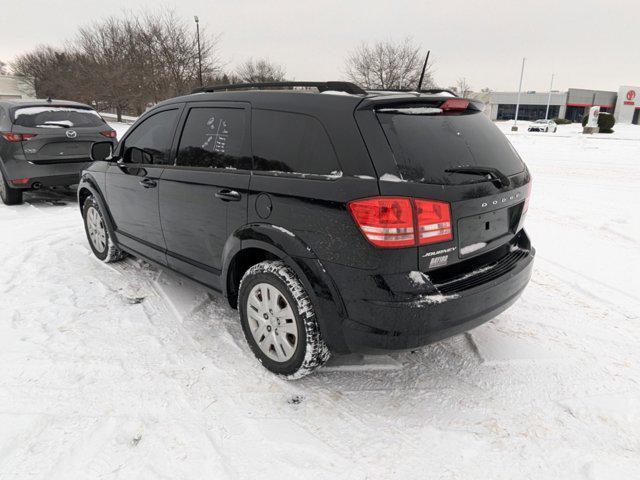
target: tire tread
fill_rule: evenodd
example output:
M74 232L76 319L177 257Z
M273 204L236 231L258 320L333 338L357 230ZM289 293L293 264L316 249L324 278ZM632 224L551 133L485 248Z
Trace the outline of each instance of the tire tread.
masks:
M289 380L299 379L310 374L323 365L330 358L331 354L321 334L312 302L303 285L292 269L280 260L269 260L258 263L247 270L240 283L239 292L239 298L243 298L242 292L247 280L257 275L266 273L274 275L283 281L296 303L293 307L297 309L298 315L304 326L306 339L306 347L304 359L296 371L290 374L280 376Z
M107 238L107 245L106 254L103 259L95 250L87 233L87 236L90 246L96 257L105 263L113 263L121 260L127 255L121 250L120 250L111 237L107 228L106 234ZM85 230L86 228L86 217L88 209L91 207L95 208L102 217L102 221L106 224L103 213L98 203L92 194L86 199L82 209L83 218L85 223Z

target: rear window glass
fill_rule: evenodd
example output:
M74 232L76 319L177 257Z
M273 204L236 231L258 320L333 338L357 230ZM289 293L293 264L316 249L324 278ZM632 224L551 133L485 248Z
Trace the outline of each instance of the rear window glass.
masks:
M206 168L251 169L251 158L245 153L246 149L245 133L246 129L245 120L246 116L244 109L218 108L192 108L189 113L180 142L176 165Z
M457 184L484 181L482 177L465 173L446 173L447 169L463 166L473 166L495 168L508 177L524 171L524 165L510 143L494 124L481 112L470 112L451 114L420 114L390 112L378 111L377 115L394 154L399 173L404 180L433 184Z
M316 119L306 115L275 111L259 110L255 109L252 115L252 135L255 170L322 175L340 175L340 168L330 140L322 124Z
M102 126L106 123L95 110L69 107L41 106L36 107L27 107L19 108L14 111L14 124L22 127L41 128L64 128L97 127Z

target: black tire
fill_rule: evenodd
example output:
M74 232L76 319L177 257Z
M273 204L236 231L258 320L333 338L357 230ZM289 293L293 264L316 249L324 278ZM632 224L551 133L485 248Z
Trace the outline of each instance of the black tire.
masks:
M84 222L85 230L89 244L95 256L102 261L106 263L116 262L124 258L125 254L116 245L110 235L104 219L104 215L98 203L93 196L89 196L83 205L82 212ZM96 223L102 229L102 233L99 237L101 241L96 241L95 231L90 233L91 225Z
M244 275L240 283L238 304L242 326L246 339L255 355L266 368L276 374L291 380L306 376L324 364L330 357L330 352L322 337L316 318L314 307L303 285L293 271L281 261L265 261L251 267ZM255 314L259 311L249 304L249 295L265 284L275 287L277 293L281 293L284 299L277 297L275 301L286 301L293 315L297 332L297 338L296 345L290 358L279 361L274 360L263 351L264 345L260 347L251 330L258 324ZM273 335L277 335L281 320L291 325L290 319L279 318ZM253 309L251 322L248 315L248 308Z
M23 191L21 190L11 188L6 180L0 168L0 197L5 205L15 205L22 204L23 200Z

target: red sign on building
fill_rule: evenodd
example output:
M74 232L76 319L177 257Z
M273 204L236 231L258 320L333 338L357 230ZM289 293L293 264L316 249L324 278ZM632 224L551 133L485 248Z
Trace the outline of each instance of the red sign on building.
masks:
M635 90L629 90L626 95L627 100L622 103L625 105L631 105L631 106L635 105L634 98L635 100L636 94Z

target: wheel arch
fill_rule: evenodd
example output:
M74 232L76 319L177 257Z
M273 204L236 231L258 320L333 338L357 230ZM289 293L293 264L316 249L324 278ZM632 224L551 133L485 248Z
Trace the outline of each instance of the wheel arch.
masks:
M292 269L302 283L312 300L318 315L319 326L330 348L335 351L348 351L343 339L341 325L346 316L346 310L343 300L334 283L319 259L308 245L293 233L279 227L267 224L251 224L239 229L229 238L223 252L223 268L221 276L221 283L224 294L233 308L237 308L237 302L240 279L253 264L266 260L280 260Z
M77 191L78 204L82 215L84 204L89 196L93 196L104 214L105 222L110 235L114 242L116 242L114 223L109 210L100 190L91 177L84 175L79 183Z

